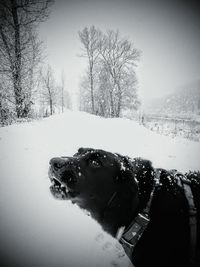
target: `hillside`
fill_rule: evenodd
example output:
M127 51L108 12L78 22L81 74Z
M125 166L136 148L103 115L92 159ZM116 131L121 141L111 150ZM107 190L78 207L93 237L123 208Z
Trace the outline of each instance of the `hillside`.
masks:
M200 115L200 81L197 81L187 85L183 88L181 89L177 92L166 96L161 98L156 98L149 102L145 107L145 113L164 115L181 117L188 118L193 117L197 115Z

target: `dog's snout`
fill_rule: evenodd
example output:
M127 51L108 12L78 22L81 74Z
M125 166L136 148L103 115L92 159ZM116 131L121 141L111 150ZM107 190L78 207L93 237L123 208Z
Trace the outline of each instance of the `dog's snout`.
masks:
M50 163L51 166L55 169L59 169L63 167L65 164L66 162L67 161L61 158L52 158L49 163Z

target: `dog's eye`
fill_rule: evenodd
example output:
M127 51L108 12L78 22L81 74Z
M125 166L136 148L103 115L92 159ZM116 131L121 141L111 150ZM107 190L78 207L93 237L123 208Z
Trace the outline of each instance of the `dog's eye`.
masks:
M101 166L101 165L100 161L99 161L95 159L96 160L92 159L90 161L90 165L93 167L97 168Z
M58 163L54 163L54 167L57 169L60 169L62 166L62 164L61 164L57 162Z

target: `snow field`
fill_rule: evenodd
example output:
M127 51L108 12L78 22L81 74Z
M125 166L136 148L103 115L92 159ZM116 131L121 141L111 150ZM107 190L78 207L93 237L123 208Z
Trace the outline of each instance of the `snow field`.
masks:
M123 252L117 241L102 231L101 227L76 206L69 201L60 201L53 198L49 191L48 168L50 159L55 156L72 156L79 147L88 147L99 148L133 157L140 156L151 160L154 167L161 167L169 169L175 168L184 172L191 170L200 170L200 143L178 138L171 138L154 133L132 121L125 119L105 119L83 113L68 111L61 115L57 115L38 121L5 127L0 129L0 178L1 186L0 199L1 219L0 223L1 245L1 260L5 262L4 266L41 266L56 267L131 266L130 262Z

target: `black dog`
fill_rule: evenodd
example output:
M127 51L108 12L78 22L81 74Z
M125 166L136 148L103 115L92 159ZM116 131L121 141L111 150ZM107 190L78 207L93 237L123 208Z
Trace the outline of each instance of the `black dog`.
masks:
M194 266L200 266L200 172L192 172L188 173L183 176L175 171L167 171L163 169L155 170L150 161L139 158L132 159L101 150L97 150L89 148L80 148L76 154L72 157L60 157L51 159L50 163L49 176L52 183L51 191L55 197L63 199L69 199L74 203L78 204L81 208L89 211L93 217L102 225L103 229L113 236L119 235L119 229L125 228L125 234L132 224L136 228L138 227L144 230L138 235L136 244L128 243L124 242L123 236L120 240L132 261L135 266L164 266L168 267L175 266L185 267ZM145 219L142 223L133 223L135 218L139 219L138 214L143 214L144 209L149 209L149 221ZM177 177L182 176L190 189L191 195L184 191L183 181ZM192 215L190 199L196 208L197 212ZM154 184L157 179L157 185ZM140 219L144 219L142 215Z

